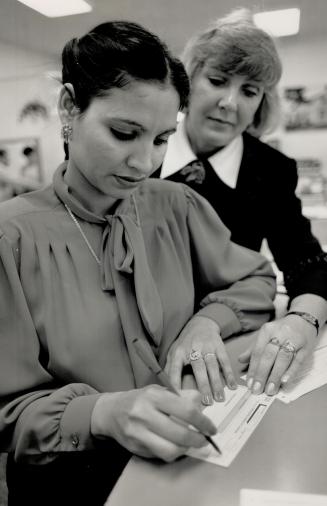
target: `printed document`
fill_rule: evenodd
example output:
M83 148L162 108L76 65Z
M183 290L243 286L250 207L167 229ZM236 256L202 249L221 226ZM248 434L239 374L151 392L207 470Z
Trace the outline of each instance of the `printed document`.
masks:
M225 402L216 402L211 406L205 407L204 412L215 424L217 428L217 434L211 437L222 451L222 455L219 455L215 449L210 445L200 449L193 449L188 452L190 456L204 460L223 467L228 467L240 451L272 403L275 398L264 394L258 395L254 395L249 391L247 387L239 385L236 390L230 390L225 388Z
M317 388L327 384L327 327L326 324L318 338L316 347L312 357L307 363L305 363L294 381L289 384L282 387L276 396L280 400L286 403L293 401L305 394Z

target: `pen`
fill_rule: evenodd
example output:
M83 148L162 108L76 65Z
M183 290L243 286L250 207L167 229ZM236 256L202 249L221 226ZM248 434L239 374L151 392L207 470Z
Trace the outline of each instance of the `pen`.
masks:
M146 366L157 376L162 385L166 387L168 390L177 395L180 396L180 392L173 386L168 376L164 370L160 366L154 356L147 343L136 338L132 341L138 354L143 361ZM222 451L211 437L207 435L202 433L205 438L215 449L222 456Z

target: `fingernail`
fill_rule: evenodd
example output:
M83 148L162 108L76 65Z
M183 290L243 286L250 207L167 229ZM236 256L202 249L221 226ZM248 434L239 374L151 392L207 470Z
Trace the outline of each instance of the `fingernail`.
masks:
M237 388L237 384L234 379L232 379L228 381L228 385L230 389L234 389L233 390Z
M289 376L287 375L283 376L281 379L281 383L285 384L286 383L289 381Z
M214 395L215 400L218 402L223 402L225 399L224 393L220 392L216 392Z
M248 389L251 389L253 382L253 378L249 378L247 382L247 385Z
M253 390L252 390L254 394L259 394L261 391L261 383L258 381L256 381L253 386Z
M211 405L213 402L211 395L204 395L202 398L202 403L205 405Z
M266 392L269 395L273 395L275 392L275 384L272 382L270 382L267 387Z

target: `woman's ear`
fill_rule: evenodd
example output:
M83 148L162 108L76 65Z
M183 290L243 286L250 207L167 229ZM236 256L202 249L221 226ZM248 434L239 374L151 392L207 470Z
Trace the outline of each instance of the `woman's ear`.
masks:
M73 119L79 111L76 105L75 100L75 94L73 86L71 83L65 83L62 87L60 91L58 102L58 112L60 119L63 124L71 123Z

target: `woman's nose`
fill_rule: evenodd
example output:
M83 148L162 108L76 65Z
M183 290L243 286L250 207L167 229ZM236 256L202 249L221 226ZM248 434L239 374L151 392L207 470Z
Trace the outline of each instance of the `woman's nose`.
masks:
M238 93L236 89L231 87L230 86L220 98L218 101L218 106L224 109L233 110L233 111L237 109L238 99Z
M137 149L131 153L128 159L128 166L138 171L141 175L146 175L150 174L153 170L153 164L154 166L153 157L153 150L149 147L142 146Z

